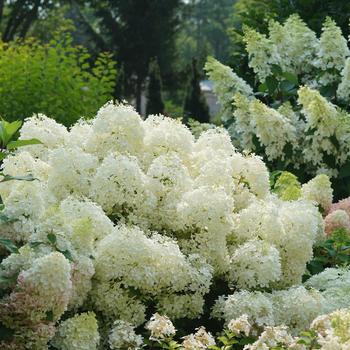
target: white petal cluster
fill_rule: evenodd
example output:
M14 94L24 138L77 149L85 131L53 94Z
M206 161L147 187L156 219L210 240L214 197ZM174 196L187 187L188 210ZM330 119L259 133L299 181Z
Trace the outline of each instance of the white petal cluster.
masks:
M331 312L341 308L347 308L350 303L350 273L349 269L337 268L328 268L322 272L317 275L311 277L305 284L307 287L311 287L319 289L322 293L322 295L325 299L325 312Z
M279 283L282 286L289 286L301 283L301 278L305 271L307 262L312 258L312 247L318 235L322 219L316 207L309 202L302 200L290 202L274 199L268 202L262 201L255 201L249 206L236 214L234 230L230 239L241 242L254 239L260 239L270 244L264 247L270 247L270 252L265 259L262 251L254 254L259 262L266 260L265 265L271 267L265 270L260 266L260 262L255 264L251 263L247 271L249 276L245 276L242 269L239 277L243 280L250 281L249 273L254 273L253 266L259 271L265 272L257 278L260 278L264 285L269 281L276 281L279 275L277 260L281 259L281 266L282 274ZM272 270L269 259L274 259L276 264ZM307 219L303 217L307 212ZM280 253L278 257L276 250ZM247 281L244 285L248 286ZM256 271L256 275L260 274Z
M326 308L326 301L321 292L313 289L308 290L302 286L297 287L293 287L287 290L275 291L271 293L253 292L244 291L236 292L226 297L220 297L217 301L213 309L213 316L224 319L228 326L232 319L236 319L245 315L249 323L253 328L267 326L285 325L289 326L292 332L297 333L308 328L312 320L319 315L328 311Z
M223 107L225 111L225 115L229 116L232 109L233 95L237 92L247 97L252 96L253 92L252 88L248 84L248 83L241 78L235 73L233 72L231 68L222 64L218 61L212 57L209 57L205 65L205 69L208 75L210 80L214 82L214 91L217 96L220 103Z
M286 346L289 350L291 345L295 342L295 338L289 334L287 326L279 326L275 327L267 326L259 337L257 341L250 345L243 348L246 350L266 350L276 348L282 348L282 346Z
M305 199L316 202L320 206L324 212L328 212L331 206L333 199L333 192L330 181L328 176L324 174L318 175L307 183L302 185L302 195Z
M136 350L141 349L143 342L142 336L136 334L133 327L130 323L120 320L114 321L114 323L109 335L108 341L109 345L112 350L126 349L131 350Z
M335 21L328 17L324 22L318 50L315 65L319 67L323 70L334 68L338 70L342 70L343 69L346 58L350 55L350 51L347 44L347 41L342 34L341 29L337 26Z
M173 317L186 315L187 310L191 310L191 304L194 303L196 314L202 312L195 305L203 306L203 295L208 292L211 278L211 268L205 264L193 259L187 259L180 250L175 242L158 235L148 237L138 228L118 227L114 232L102 240L97 247L95 259L95 287L98 291L100 285L111 284L110 290L104 290L105 299L109 293L114 293L114 285L120 284L126 295L132 291L136 291L136 295L130 298L132 303L138 293L140 297L155 297L159 294L166 293L166 301L171 301L171 295L181 293L186 300L183 304L177 304L173 314L167 306L168 315ZM111 308L104 308L100 300L101 294L93 294L93 299L99 309L108 316L113 316L123 312L124 307L117 303ZM128 320L137 324L135 316ZM164 299L160 301L164 306ZM196 292L192 297L192 292Z
M96 350L99 344L100 338L98 330L98 324L94 313L90 312L78 314L64 321L59 325L56 335L52 342L55 347L60 350Z
M167 316L163 316L157 313L155 313L147 323L145 328L151 332L150 339L153 340L159 340L174 336L176 332L176 330L169 318Z
M236 335L240 335L242 333L246 336L248 337L250 333L251 329L251 326L249 322L248 321L248 316L245 314L244 314L238 318L234 319L233 319L229 322L227 327L229 331L230 331Z
M341 350L345 350L349 349L350 343L350 314L349 309L341 309L343 310L338 310L328 315L324 315L317 318L312 322L311 328L317 332L317 341L320 346L320 349L325 350L337 349Z
M250 240L236 248L233 253L230 260L230 270L231 276L230 280L234 282L240 289L250 289L260 287L268 287L271 283L276 282L280 279L282 273L281 268L281 264L279 251L272 245L262 240Z
M198 350L207 349L212 346L215 346L215 340L210 333L206 332L205 327L201 327L197 329L195 334L186 335L188 336L183 337L182 348L185 350Z

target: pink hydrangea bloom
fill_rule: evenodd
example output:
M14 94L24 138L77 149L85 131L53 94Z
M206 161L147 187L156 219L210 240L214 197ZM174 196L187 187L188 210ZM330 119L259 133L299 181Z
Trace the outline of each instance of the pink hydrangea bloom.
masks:
M335 229L342 228L346 229L350 234L350 217L347 211L346 211L342 209L336 209L338 210L331 211L326 217L324 221L325 223L325 232L328 237Z

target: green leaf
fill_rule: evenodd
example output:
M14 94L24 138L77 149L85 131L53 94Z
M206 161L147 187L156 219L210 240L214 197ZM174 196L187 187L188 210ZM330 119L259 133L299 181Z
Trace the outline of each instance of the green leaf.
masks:
M44 242L36 241L32 242L30 242L29 245L31 248L35 248L43 244L45 244Z
M271 76L270 76L266 78L265 82L267 86L269 93L272 94L275 92L278 86L278 81L275 77Z
M339 169L338 179L342 179L346 178L350 176L350 162L345 164Z
M54 320L54 315L52 310L48 311L46 313L46 320L50 322L53 322Z
M55 245L57 241L56 235L52 233L49 233L47 236L47 238L51 244Z
M280 88L282 92L287 93L291 92L294 89L295 85L295 84L290 82L290 81L285 80L280 82Z
M0 176L2 176L2 180L1 178L0 183L14 180L23 181L33 181L38 179L36 178L34 178L31 174L22 176L14 176L6 174L0 173Z
M31 145L42 144L42 142L37 139L31 139L27 140L20 140L12 141L8 143L6 148L9 150L16 149L16 148Z
M2 213L0 213L0 223L9 223L17 221L18 219L8 217L8 216Z
M276 76L279 76L283 75L283 72L280 66L275 64L274 63L271 67L271 69L272 73Z
M282 75L285 79L295 85L299 85L298 78L295 74L287 72L284 72Z
M13 138L16 133L20 128L23 122L19 121L15 121L11 123L10 123L3 120L0 123L0 139L3 147L7 147L6 146L11 139L12 138Z
M63 251L58 249L58 251L66 257L66 259L68 259L70 261L74 261L74 260L70 252L70 251L67 250Z
M4 247L11 253L18 253L18 248L11 240L7 239L1 239L0 237L0 245Z
M0 341L6 341L10 340L13 336L15 331L9 328L0 323Z
M263 93L268 91L268 88L266 83L263 83L259 85L258 90L259 92Z
M8 155L8 153L1 151L0 152L0 161L1 161L7 157Z

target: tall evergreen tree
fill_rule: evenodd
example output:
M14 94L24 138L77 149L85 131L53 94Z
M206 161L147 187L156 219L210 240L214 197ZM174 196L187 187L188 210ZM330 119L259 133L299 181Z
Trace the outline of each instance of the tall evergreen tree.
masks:
M181 0L91 0L84 3L94 10L94 16L99 20L96 21L101 36L106 43L108 47L116 52L118 62L123 63L125 74L128 78L126 86L128 95L134 96L136 101L136 109L140 112L141 104L141 96L145 87L145 83L148 73L148 66L151 58L157 56L160 68L163 76L171 75L176 54L175 43L175 38L179 25L179 9L181 4Z
M206 103L204 96L201 91L200 86L200 74L197 67L197 63L195 59L192 59L192 75L185 100L184 107L184 113L183 122L188 123L189 118L194 119L202 123L208 123L210 120L209 109Z
M162 84L158 60L155 58L150 61L149 68L149 79L147 89L147 98L146 115L157 114L163 114L164 110L164 103L162 97Z

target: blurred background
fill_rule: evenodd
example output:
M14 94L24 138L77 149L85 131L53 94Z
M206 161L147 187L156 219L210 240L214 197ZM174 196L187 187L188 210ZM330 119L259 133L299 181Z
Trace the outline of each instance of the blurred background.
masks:
M203 68L208 56L213 56L223 63L230 66L248 81L254 77L247 65L248 60L242 41L242 25L248 25L264 33L271 18L283 22L291 13L298 13L309 26L319 34L326 15L332 16L347 37L349 33L348 18L350 2L346 0L149 0L103 0L99 1L61 0L0 0L0 25L1 31L0 54L0 115L8 120L23 119L35 113L43 113L69 126L81 117L92 117L102 104L112 99L129 101L143 115L161 113L176 118L191 118L200 122L219 122L217 101L212 91L212 83L207 79Z

